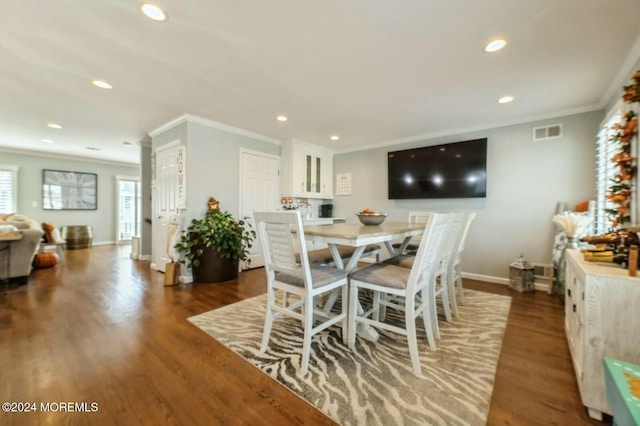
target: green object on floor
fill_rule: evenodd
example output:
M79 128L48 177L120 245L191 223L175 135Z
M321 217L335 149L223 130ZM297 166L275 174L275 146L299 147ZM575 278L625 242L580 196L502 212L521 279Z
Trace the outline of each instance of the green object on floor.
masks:
M607 400L611 408L614 419L614 425L624 426L631 425L640 425L640 387L640 366L638 365L614 359L605 357L603 361L605 368L605 377ZM635 393L632 393L632 386Z

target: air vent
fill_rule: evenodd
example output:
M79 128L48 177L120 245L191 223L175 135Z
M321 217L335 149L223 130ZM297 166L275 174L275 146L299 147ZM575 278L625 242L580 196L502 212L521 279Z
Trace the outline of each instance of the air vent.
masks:
M549 264L531 263L534 268L533 274L534 276L534 282L537 284L545 284L550 288L554 280L554 270L552 265Z
M538 127L533 128L533 140L538 141L561 138L562 136L562 124L555 124L551 125Z

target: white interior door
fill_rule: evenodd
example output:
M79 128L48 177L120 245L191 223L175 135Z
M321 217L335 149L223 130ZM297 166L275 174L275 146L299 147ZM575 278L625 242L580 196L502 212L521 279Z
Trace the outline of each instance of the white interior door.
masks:
M278 199L279 189L278 178L279 158L274 156L251 151L241 151L241 157L240 208L241 216L253 229L254 225L253 211L276 211L278 207ZM250 265L243 265L243 269L265 266L259 241L256 238L250 251Z
M164 272L166 263L171 261L167 253L167 245L168 225L177 220L178 210L178 176L177 161L179 144L176 142L163 146L156 151L155 178L155 183L153 201L153 212L152 233L153 237L152 250L152 260L151 267L159 271Z

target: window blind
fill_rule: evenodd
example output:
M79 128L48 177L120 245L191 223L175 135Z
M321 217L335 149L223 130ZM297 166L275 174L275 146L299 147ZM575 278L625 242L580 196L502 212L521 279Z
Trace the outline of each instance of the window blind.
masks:
M610 159L620 150L618 143L610 141L614 133L612 128L614 124L621 122L621 112L617 111L604 123L597 137L596 151L596 188L595 227L594 232L597 234L605 233L610 231L611 226L606 209L615 209L615 205L606 198L609 186L613 183L612 180L617 173L617 167Z
M0 214L6 214L15 213L17 210L17 182L18 168L13 166L0 166Z

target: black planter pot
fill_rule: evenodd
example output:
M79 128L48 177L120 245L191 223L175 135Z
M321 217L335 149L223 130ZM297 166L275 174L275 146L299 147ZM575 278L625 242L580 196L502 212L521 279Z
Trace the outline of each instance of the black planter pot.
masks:
M192 267L193 279L193 283L217 283L237 279L239 262L228 258L223 258L219 256L219 252L213 248L205 247L202 255L200 259L200 264L196 267Z

